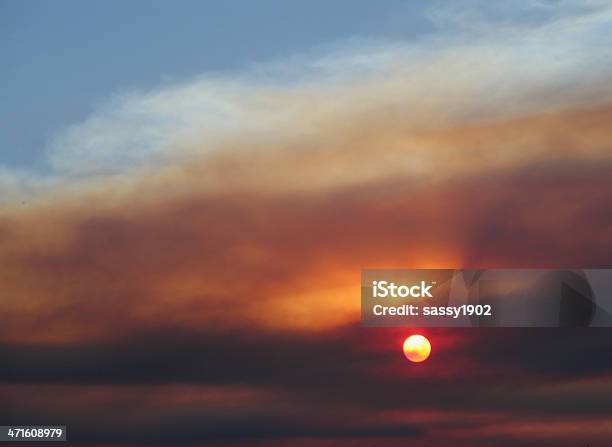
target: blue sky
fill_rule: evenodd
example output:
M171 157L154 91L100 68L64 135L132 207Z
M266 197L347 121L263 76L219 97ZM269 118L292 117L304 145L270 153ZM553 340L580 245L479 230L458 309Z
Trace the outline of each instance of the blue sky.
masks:
M374 3L368 0L288 2L279 0L251 2L237 1L105 1L101 2L0 0L0 116L2 121L0 135L0 166L46 169L46 160L43 153L50 139L65 126L91 114L114 93L129 90L145 90L205 73L242 70L254 63L286 57L308 51L319 46L355 37L409 39L430 31L432 27L420 2L387 1Z

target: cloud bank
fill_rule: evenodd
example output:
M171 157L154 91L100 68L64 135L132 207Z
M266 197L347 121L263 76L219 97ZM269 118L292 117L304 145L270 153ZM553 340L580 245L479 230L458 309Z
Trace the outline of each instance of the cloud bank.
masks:
M31 423L71 423L71 440L106 445L148 445L154 443L225 445L301 445L568 446L611 439L609 393L612 364L600 355L610 347L605 331L430 331L435 353L421 369L408 367L398 351L405 333L400 330L359 331L359 270L366 267L609 267L612 241L612 120L610 8L603 2L531 2L498 16L478 1L458 15L438 6L429 12L439 31L410 42L351 40L318 53L256 66L244 73L208 75L151 91L119 93L95 113L57 135L49 145L49 175L4 170L0 175L4 207L0 211L0 359L0 391L4 397L0 418L8 423L34 418Z
M305 144L326 134L333 139L343 138L353 128L363 128L373 116L385 122L375 124L410 135L430 131L443 131L454 127L570 108L606 104L610 99L609 83L612 52L609 47L612 13L607 2L531 2L492 9L485 2L475 1L457 5L440 2L431 6L428 14L436 30L409 42L382 40L353 39L292 58L259 64L237 73L205 74L194 79L145 91L118 92L92 115L54 135L47 148L49 169L43 179L31 174L7 172L1 175L5 202L31 196L57 185L57 189L82 188L83 177L106 178L148 170L191 163L195 159L204 162L211 156L240 148L257 156L277 150L295 154ZM405 145L405 152L412 152L417 159L431 150Z

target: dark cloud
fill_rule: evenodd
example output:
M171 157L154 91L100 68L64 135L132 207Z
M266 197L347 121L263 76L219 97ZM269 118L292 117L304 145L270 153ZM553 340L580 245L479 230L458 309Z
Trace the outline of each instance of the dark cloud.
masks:
M407 363L399 348L406 329L367 329L351 326L317 334L295 335L256 332L194 333L178 329L152 330L109 342L68 346L1 346L0 380L6 404L0 411L0 419L14 424L25 418L34 423L71 423L71 439L84 442L165 443L188 444L213 440L249 439L348 438L426 436L432 430L472 430L475 435L479 426L493 427L498 422L469 418L469 414L499 414L505 424L520 423L530 419L605 418L612 411L610 390L612 363L604 353L612 348L608 329L427 329L435 349L432 360L419 366ZM429 411L455 414L452 419L404 421L380 415L392 412L420 414ZM210 398L207 390L211 388L226 399ZM50 386L60 388L51 394L45 394ZM234 387L245 387L247 392L233 392ZM189 396L186 402L171 396ZM90 394L100 388L99 396Z
M327 398L368 406L401 407L448 405L447 398L450 393L463 398L458 405L468 408L496 389L500 374L512 375L512 385L526 387L563 381L605 377L612 373L612 360L600 354L612 348L607 329L446 329L430 330L430 336L437 347L436 361L411 368L402 357L398 347L407 331L403 329L361 329L353 326L314 335L265 333L259 332L193 333L178 329L155 330L137 333L108 342L57 346L3 345L0 350L4 363L0 369L0 379L5 383L109 384L118 385L185 383L225 386L239 384L285 392L324 393ZM409 400L400 399L404 393Z

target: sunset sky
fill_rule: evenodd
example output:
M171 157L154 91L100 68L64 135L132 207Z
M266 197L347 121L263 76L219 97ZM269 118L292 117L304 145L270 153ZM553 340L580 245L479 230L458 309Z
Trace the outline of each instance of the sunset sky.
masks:
M605 329L426 329L433 351L424 364L408 364L401 351L410 328L360 328L360 271L365 268L557 267L591 268L612 266L612 3L598 0L530 0L496 4L482 0L415 2L322 1L296 2L101 2L0 0L0 425L67 424L70 444L102 446L195 445L312 446L544 447L607 446L612 438L612 331Z

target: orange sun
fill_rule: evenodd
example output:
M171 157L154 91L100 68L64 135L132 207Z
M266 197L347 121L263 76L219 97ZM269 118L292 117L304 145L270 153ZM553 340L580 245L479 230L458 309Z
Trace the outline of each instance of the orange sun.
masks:
M412 335L406 338L403 344L403 351L406 358L412 362L419 363L424 361L430 356L431 350L431 345L429 341L426 337L416 334L418 335Z

